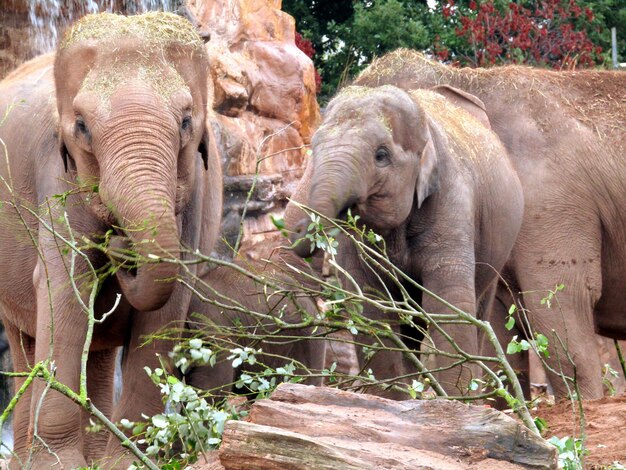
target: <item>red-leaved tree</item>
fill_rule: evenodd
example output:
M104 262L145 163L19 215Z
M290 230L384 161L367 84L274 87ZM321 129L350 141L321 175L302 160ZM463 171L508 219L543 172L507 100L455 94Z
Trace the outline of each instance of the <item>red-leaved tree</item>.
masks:
M564 69L593 66L601 61L602 48L591 41L586 31L594 19L593 12L587 7L581 7L576 0L542 0L524 3L488 0L482 1L472 0L457 5L454 0L447 0L439 4L439 12L443 20L443 25L448 28L448 36L443 34L436 38L433 50L441 60L453 59L465 65L484 66L506 63L520 63ZM455 39L450 36L449 31L454 31Z
M313 58L316 52L310 40L306 39L297 31L295 34L295 45L308 57L313 60ZM317 69L314 68L316 89L316 93L319 93L321 89L321 77Z

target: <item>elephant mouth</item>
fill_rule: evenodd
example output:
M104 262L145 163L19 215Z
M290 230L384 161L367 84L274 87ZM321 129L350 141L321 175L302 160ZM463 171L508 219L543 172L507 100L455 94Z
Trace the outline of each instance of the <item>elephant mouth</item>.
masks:
M346 207L339 212L337 216L337 219L342 220L347 220L349 214L354 217L356 215L358 215L358 206L355 204Z
M124 275L130 277L136 277L137 273L137 268L136 255L132 247L131 239L120 229L116 227L113 229L115 234L110 237L107 249L107 256L115 267L118 275Z
M346 203L340 209L337 213L336 219L341 220L348 220L348 214L353 216L359 214L359 206L361 206L361 200L357 197L350 197Z

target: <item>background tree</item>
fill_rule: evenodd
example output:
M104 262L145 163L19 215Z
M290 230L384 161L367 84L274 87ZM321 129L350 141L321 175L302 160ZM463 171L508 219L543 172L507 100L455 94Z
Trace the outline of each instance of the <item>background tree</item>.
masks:
M472 66L485 66L508 63L520 63L557 68L587 67L601 65L610 66L611 26L618 28L619 60L626 61L626 0L432 0L428 5L425 1L391 0L355 0L349 1L317 0L283 0L283 10L294 16L298 30L310 41L316 53L313 58L322 78L322 99L333 94L341 83L355 74L375 57L398 47L407 47L424 51L443 61Z
M425 2L403 2L399 0L360 0L339 2L332 0L285 0L282 5L282 9L296 18L296 27L303 36L311 41L316 53L314 60L316 67L320 72L322 80L322 100L331 95L343 81L356 73L370 62L372 58L399 47L407 47L422 50L429 46L429 35L423 20L428 11Z
M479 2L475 0L465 1L446 0L437 4L433 14L443 20L434 24L434 28L437 32L434 49L440 59L450 59L463 65L484 66L507 63L521 63L558 69L595 66L609 60L610 31L605 22L604 11L598 6L598 13L583 0L520 0L513 2L490 0Z

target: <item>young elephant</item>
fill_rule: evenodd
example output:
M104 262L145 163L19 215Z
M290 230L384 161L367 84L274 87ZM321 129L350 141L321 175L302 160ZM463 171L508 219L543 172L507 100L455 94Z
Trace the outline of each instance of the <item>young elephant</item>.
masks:
M208 337L227 351L218 355L218 362L213 366L196 366L186 372L187 382L196 387L213 391L214 395L221 396L237 391L233 385L240 375L242 367L235 369L227 358L228 350L239 347L252 347L262 350L263 354L257 355L257 362L274 369L285 366L293 359L296 365L301 364L313 374L319 374L325 364L325 339L321 337L306 340L313 336L313 328L281 329L274 318L286 323L296 324L305 321L307 317L318 314L315 302L311 297L301 296L290 298L297 287L294 280L285 275L255 265L253 272L264 278L277 288L269 287L232 268L220 266L207 273L198 287L204 298L194 296L189 307L188 324L191 329L202 329L201 337ZM321 385L321 375L307 379L306 384ZM296 368L294 374L307 374L306 369ZM250 370L260 368L244 364L243 369Z
M457 307L472 315L480 315L482 307L488 306L493 298L497 274L507 259L518 232L523 212L523 198L519 181L499 140L489 129L482 102L473 96L449 87L437 87L431 90L408 93L392 86L378 88L348 87L329 103L323 123L314 136L312 144L313 156L294 198L329 218L341 217L348 209L360 217L359 222L372 229L384 238L391 261L415 281ZM339 244L338 261L360 285L381 290L377 275L362 262L354 246L344 241ZM368 363L378 379L398 377L410 372L398 353L378 352ZM445 389L465 393L473 370L464 367L441 372L438 377ZM472 355L478 352L477 329L458 325L448 325L447 331L459 346ZM407 286L408 290L428 313L445 313L449 311L433 298ZM400 329L397 316L365 306L365 316L387 320L397 333ZM307 216L293 226L295 240L303 236L310 221ZM453 353L453 348L434 331L430 333L437 348ZM310 255L310 246L304 241L295 247L300 256ZM447 366L451 361L438 355L435 366ZM399 290L390 282L384 287L397 298ZM297 218L292 206L285 217L289 223ZM371 343L372 338L361 338L364 342ZM405 397L392 392L393 397Z
M507 266L509 282L517 294L522 291L524 306L528 309L533 331L548 336L550 353L547 359L551 369L577 379L580 393L588 400L603 397L602 362L596 343L595 333L614 339L626 339L626 243L626 76L623 72L594 70L560 72L528 67L512 66L478 69L450 67L430 60L416 51L400 49L375 60L356 80L359 85L372 86L394 85L407 89L428 88L443 82L478 96L484 103L494 130L506 148L524 189L525 210L521 229ZM572 387L551 373L555 396L565 398ZM559 283L565 286L557 295L558 302L541 302ZM506 316L495 316L491 323L506 321ZM575 371L570 360L576 363Z
M94 328L87 367L87 391L92 403L115 421L156 414L163 409L159 393L143 370L143 366L158 367L157 351L165 357L172 345L161 340L143 348L144 337L176 320L184 321L191 295L176 279L181 274L178 260L187 260L196 249L209 254L218 235L222 193L220 162L206 124L208 59L204 45L189 22L174 14L154 13L130 17L107 14L86 16L66 32L55 56L45 56L23 65L0 84L0 138L3 143L0 161L0 306L16 372L27 372L37 362L51 360L56 380L78 393L81 386L81 359L88 329L86 309L95 292L94 313L99 317L112 308L121 293L116 310ZM31 448L35 449L31 468L79 468L105 453L107 433L86 434L79 406L36 379L20 399L14 414L15 453L12 468L28 461ZM123 344L128 348L123 363L123 392L114 411L112 391L115 349ZM111 437L105 454L112 459L101 466L121 468L131 462L118 439ZM85 246L88 240L102 244L102 249L91 249L73 259L69 226L77 246ZM97 290L91 289L95 277L91 269L97 270ZM17 391L25 378L15 379ZM34 430L40 439L32 442ZM113 269L116 275L104 278Z

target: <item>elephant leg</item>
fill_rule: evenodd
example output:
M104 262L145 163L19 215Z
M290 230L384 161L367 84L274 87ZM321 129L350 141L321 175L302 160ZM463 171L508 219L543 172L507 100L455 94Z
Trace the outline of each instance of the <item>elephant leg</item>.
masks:
M563 379L553 372L561 372L570 377L575 376L582 395L585 399L595 399L603 397L602 366L596 343L593 319L593 310L600 296L602 287L600 257L600 246L589 246L587 240L599 240L577 232L577 237L567 241L567 246L556 252L548 250L527 251L523 256L514 253L517 275L524 298L524 304L529 309L532 331L542 333L548 338L550 358L544 358L553 371L548 373L556 398L565 398L568 393L574 391L570 384L569 390ZM550 302L542 302L550 290L560 283L564 284L564 289L556 294ZM569 359L576 364L575 370ZM545 253L551 253L547 258Z
M87 321L85 315L76 304L73 293L67 284L67 278L61 275L51 276L49 288L44 277L40 279L37 286L37 303L38 307L37 328L37 339L35 347L35 362L40 363L51 359L50 366L54 367L55 379L76 393L79 389L80 367L81 354L86 336ZM83 444L83 433L81 427L81 409L71 399L56 391L49 388L43 380L34 380L32 388L29 434L33 439L34 459L32 468L49 468L61 464L67 468L81 467L86 465L82 452ZM49 289L52 300L51 304L60 306L52 314L48 308L39 308L50 304ZM48 262L50 272L64 272L59 270L51 270L53 263Z
M235 378L235 370L232 366L231 362L223 360L218 362L212 367L207 365L194 367L185 374L186 383L196 388L206 391L211 391L211 396L219 400L229 395L233 390Z
M321 386L323 377L319 375L324 368L326 360L326 349L325 340L321 338L317 339L305 339L311 335L311 330L294 330L285 333L291 336L297 336L303 338L296 341L290 340L284 344L276 343L274 339L269 339L273 343L265 344L261 344L264 351L272 356L263 357L263 362L269 367L275 369L283 366L292 360L297 364L302 364L303 366L296 369L295 374L301 375L305 377L310 373L319 376L312 376L306 379L304 384Z
M472 316L476 316L476 299L473 263L459 264L452 266L439 265L436 269L425 273L423 283L425 288L455 307ZM436 354L431 362L438 371L434 375L445 391L449 394L461 394L465 395L469 393L468 385L472 379L481 377L482 373L477 365L465 363L460 365L456 364L459 360L448 356L458 354L454 345L448 340L444 334L432 326L429 326L429 335L432 341L432 353ZM447 324L441 326L445 332L461 350L470 355L478 355L478 334L475 326L464 324ZM428 313L446 314L453 312L433 296L424 293L422 300L422 308ZM422 353L429 352L428 347L424 345Z
M359 371L366 371L370 368L377 381L381 381L388 385L394 384L407 385L411 380L406 376L412 372L416 372L415 368L407 366L402 352L397 351L397 347L392 341L381 336L358 333L355 337L351 337L355 342L355 348ZM369 268L364 267L359 260L359 255L355 246L343 238L340 242L342 249L339 253L338 260L340 265L351 275L352 279L363 291L367 291L373 284L378 290L382 290L379 283L368 276ZM362 316L387 324L396 336L401 336L400 317L392 312L384 312L366 303L363 306ZM383 390L378 387L365 387L367 392L385 398L397 400L405 400L410 398L409 394L401 390L389 388ZM351 289L353 283L342 278L342 284L345 289ZM372 354L364 348L374 346L377 350ZM333 350L333 340L329 338L328 349Z
M110 419L113 409L114 379L115 367L118 349L114 348L101 351L94 351L90 352L87 366L87 382L88 396L95 407ZM101 458L104 454L108 440L109 434L105 428L97 432L86 432L83 444L83 452L88 463L93 462ZM94 423L98 423L97 419L92 417L89 413L84 410L82 412L82 429L86 429L90 424L90 418Z
M496 292L491 307L481 306L480 318L489 322L502 349L506 353L507 346L514 336L520 338L526 336L520 327L519 320L509 331L505 326L509 313L510 306L515 303L515 300L505 285L499 280L495 289ZM523 351L518 353L506 356L507 360L515 372L523 392L526 400L530 399L529 355L527 351ZM479 334L480 352L481 355L495 357L495 348L488 339L486 334ZM498 409L504 409L509 406L503 398L496 398L494 406ZM494 364L494 371L501 368L498 364ZM508 391L512 391L510 387Z
M14 439L13 450L15 454L11 460L10 464L10 468L22 468L28 459L30 444L28 433L30 414L31 388L29 387L19 400L13 412L12 422ZM27 335L21 333L20 330L9 322L4 322L5 329L10 347L13 363L13 368L15 372L29 372L34 362L35 352L35 340ZM25 381L24 377L14 377L14 394L18 391Z
M152 416L163 412L164 406L159 388L151 380L144 369L146 366L153 370L162 367L158 358L168 362L168 354L174 345L172 341L155 340L144 345L145 340L160 328L169 325L178 320L182 325L183 318L174 318L172 311L177 314L181 311L185 313L189 300L179 289L162 310L153 312L133 312L133 317L131 323L131 334L122 363L122 391L120 399L113 412L113 421L118 422L124 418L136 422L145 420L141 415ZM105 454L109 460L103 463L103 468L123 468L136 460L115 436L110 436Z

